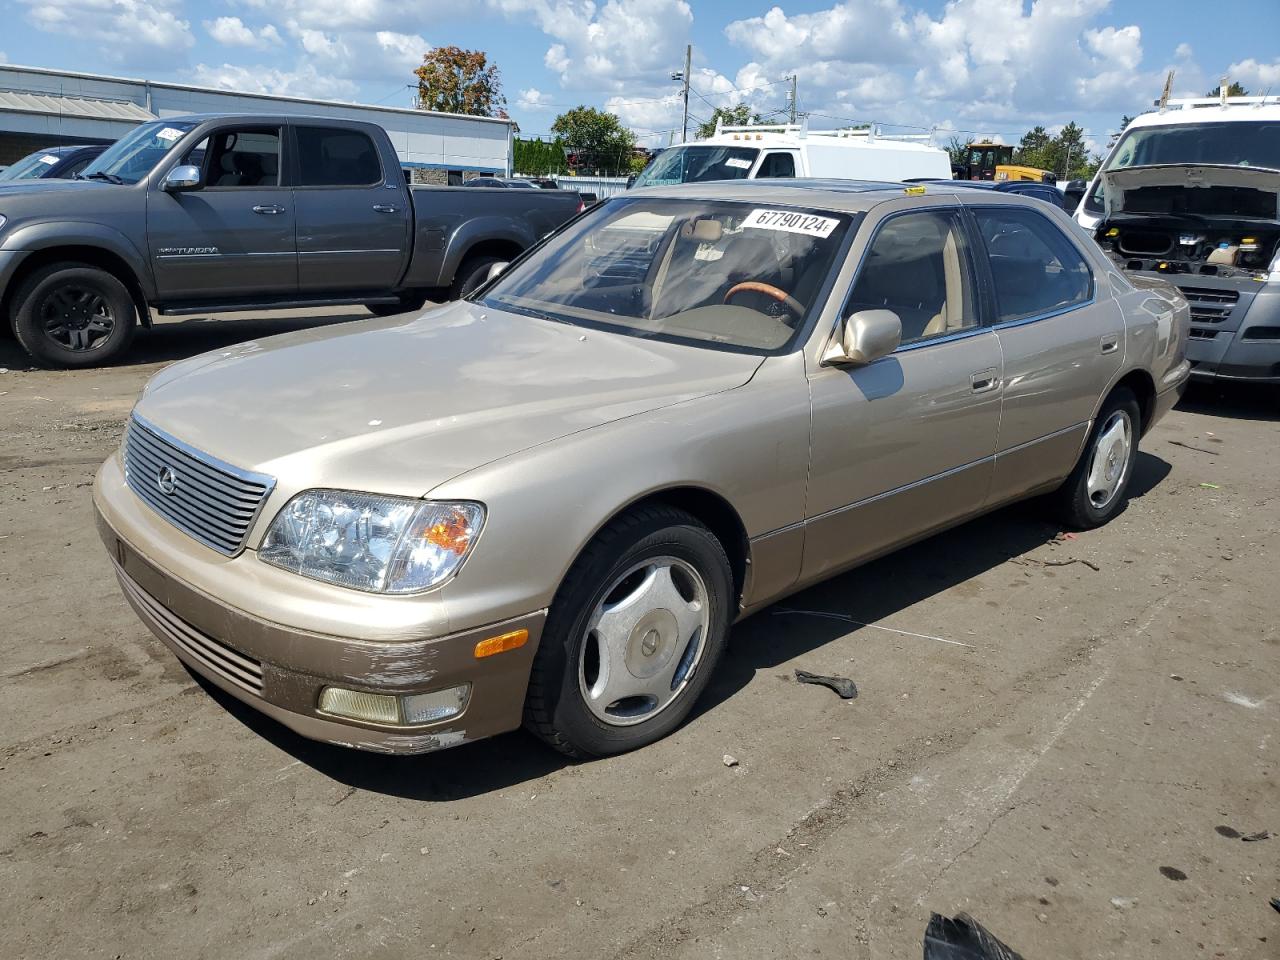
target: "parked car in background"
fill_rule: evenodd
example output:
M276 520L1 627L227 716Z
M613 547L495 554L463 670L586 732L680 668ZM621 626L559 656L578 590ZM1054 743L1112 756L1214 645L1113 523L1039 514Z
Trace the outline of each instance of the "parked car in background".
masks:
M560 189L560 186L555 179L548 178L527 178L527 182L541 189Z
M0 299L21 345L39 362L53 366L91 366L118 356L128 345L138 324L150 325L152 309L162 314L355 304L381 315L417 309L428 299L456 299L481 284L493 263L512 258L583 209L580 198L570 191L465 191L458 187L406 185L387 133L374 124L329 118L207 115L171 118L141 125L90 163L77 180L37 180L0 187Z
M32 153L0 172L0 183L24 180L45 179L70 179L75 177L93 160L108 148L106 144L52 147Z
M1112 148L1075 215L1078 221L1092 232L1119 269L1132 276L1161 277L1177 285L1190 302L1192 321L1189 350L1193 377L1204 380L1240 380L1280 384L1280 96L1168 100L1159 110L1137 116Z
M1012 500L1049 493L1062 520L1075 528L1102 525L1123 509L1140 439L1174 403L1186 381L1187 303L1160 280L1130 284L1060 210L1015 194L880 185L743 181L639 190L593 209L464 300L415 317L305 331L232 347L171 365L151 379L134 409L121 450L100 468L93 491L100 531L127 598L142 619L193 672L307 737L393 754L435 750L525 726L574 757L613 754L652 742L679 727L712 677L733 622L792 592Z
M986 181L952 180L938 181L922 181L955 188L987 190L1024 196L1043 201L1066 211L1069 215L1072 211L1064 195L1054 184L1022 180Z
M476 177L463 181L462 186L469 187L492 188L536 189L536 185L526 179L516 178L482 176L484 177Z
M645 187L718 180L812 177L881 181L951 178L950 155L928 143L928 136L885 136L875 129L818 131L809 129L807 121L800 125L774 125L718 126L713 137L669 147L659 152L644 170L628 186Z

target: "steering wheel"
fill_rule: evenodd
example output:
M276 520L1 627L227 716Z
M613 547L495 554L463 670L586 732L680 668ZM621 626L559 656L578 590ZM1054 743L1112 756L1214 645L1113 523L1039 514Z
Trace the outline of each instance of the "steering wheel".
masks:
M728 290L724 296L723 301L726 305L736 294L744 292L757 292L770 297L793 311L797 318L802 317L806 311L806 307L785 291L773 285L760 281L745 281L736 284Z

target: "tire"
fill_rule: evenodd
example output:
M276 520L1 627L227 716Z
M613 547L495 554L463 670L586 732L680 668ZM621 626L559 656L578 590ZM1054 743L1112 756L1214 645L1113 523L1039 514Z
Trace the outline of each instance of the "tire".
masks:
M682 724L707 685L723 653L732 619L733 577L724 548L711 531L687 513L664 505L633 510L607 526L574 563L557 593L533 666L524 713L525 727L563 754L579 759L612 755L642 747L666 736ZM644 691L614 700L612 692ZM611 611L611 619L597 616L601 610Z
M480 286L487 278L488 271L493 264L502 262L502 258L491 256L478 256L465 260L455 275L455 279L449 290L449 300L459 300L467 296Z
M40 364L48 367L79 368L103 365L123 353L133 339L137 324L137 308L129 291L119 279L102 269L77 262L60 262L38 269L19 286L13 301L13 329L20 344Z
M383 317L412 312L420 309L426 302L426 297L418 294L401 295L397 303L368 303L363 306L372 314L378 317Z
M1069 477L1054 495L1056 514L1067 527L1080 530L1096 528L1108 522L1124 509L1138 451L1138 440L1141 434L1141 412L1134 394L1125 387L1115 389L1101 408L1079 460ZM1122 431L1126 436L1120 443L1117 431Z

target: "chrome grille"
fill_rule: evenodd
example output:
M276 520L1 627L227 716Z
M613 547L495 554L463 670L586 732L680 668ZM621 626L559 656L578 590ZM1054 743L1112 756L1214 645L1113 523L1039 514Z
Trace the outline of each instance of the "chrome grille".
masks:
M211 549L232 557L242 549L249 530L274 482L273 477L241 470L188 446L135 414L129 423L124 442L124 463L126 482L135 494L174 526Z

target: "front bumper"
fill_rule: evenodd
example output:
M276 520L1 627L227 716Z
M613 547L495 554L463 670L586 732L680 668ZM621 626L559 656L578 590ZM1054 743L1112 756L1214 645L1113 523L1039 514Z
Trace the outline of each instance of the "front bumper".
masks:
M1178 286L1191 307L1191 327L1186 354L1192 365L1191 376L1198 380L1238 380L1265 383L1280 383L1280 284L1247 279L1184 275L1163 276Z
M95 504L99 532L112 560L125 597L145 624L185 665L221 689L305 737L334 744L384 753L407 754L428 752L512 730L520 726L529 674L545 618L545 610L444 637L378 642L320 634L266 621L229 605L164 572L115 529ZM470 682L471 696L461 715L417 727L391 727L333 718L317 710L321 690L329 685L382 694L424 693ZM478 660L473 656L476 642L518 628L529 630L529 642L515 650Z

